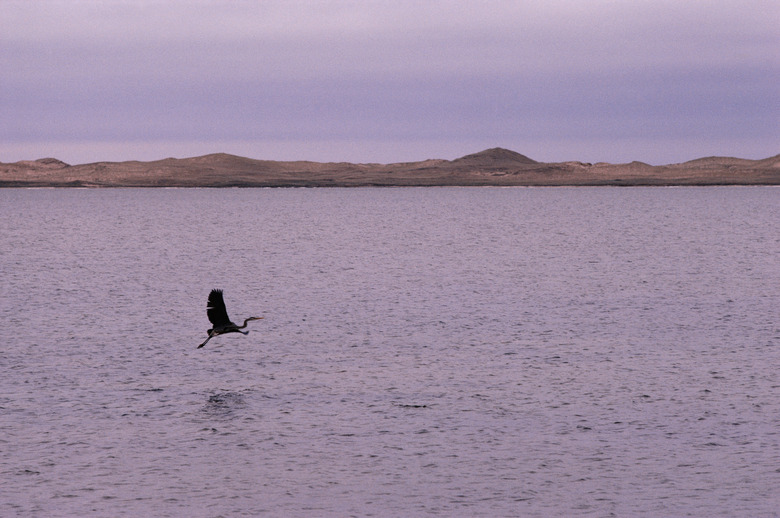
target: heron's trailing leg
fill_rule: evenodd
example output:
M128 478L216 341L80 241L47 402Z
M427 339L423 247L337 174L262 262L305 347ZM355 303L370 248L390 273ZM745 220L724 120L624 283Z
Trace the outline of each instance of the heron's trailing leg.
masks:
M211 331L209 331L209 334L206 340L197 347L197 348L201 348L205 346L208 341L214 336L216 336L216 335L211 333Z

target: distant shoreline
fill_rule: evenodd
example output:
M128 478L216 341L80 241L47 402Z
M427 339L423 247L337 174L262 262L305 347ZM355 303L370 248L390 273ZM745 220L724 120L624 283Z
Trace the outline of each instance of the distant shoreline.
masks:
M516 152L500 148L494 148L452 160L437 159L414 162L383 164L326 163L301 161L284 162L259 160L225 154L217 154L181 159L170 158L151 162L129 161L70 165L53 158L0 164L0 188L50 187L55 188L147 187L208 187L217 188L240 187L358 187L503 186L547 187L558 186L673 186L780 185L780 154L760 161L727 157L708 157L677 164L654 166L640 162L621 164L598 163L594 164L574 161L551 163L538 162Z

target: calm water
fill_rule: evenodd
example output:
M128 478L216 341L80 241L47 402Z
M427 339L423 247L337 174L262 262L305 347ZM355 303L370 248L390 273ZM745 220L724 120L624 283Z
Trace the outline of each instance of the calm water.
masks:
M482 189L422 189L164 190L0 190L0 305L3 335L0 386L0 515L5 516L558 516L778 516L780 495L780 188ZM248 336L222 335L196 351L206 332L205 298L212 287L222 287L232 320L260 314Z

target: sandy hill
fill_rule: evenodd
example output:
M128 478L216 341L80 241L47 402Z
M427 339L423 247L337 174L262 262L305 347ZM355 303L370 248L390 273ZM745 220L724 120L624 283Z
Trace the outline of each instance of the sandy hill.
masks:
M508 167L520 165L531 165L539 163L522 154L502 148L497 147L489 149L476 153L467 155L452 161L453 164L474 166L481 167Z
M679 167L684 168L697 167L710 168L733 167L749 167L755 161L732 157L705 157L678 164L674 164L669 167Z
M780 169L780 154L761 160L755 161L755 166L765 168Z

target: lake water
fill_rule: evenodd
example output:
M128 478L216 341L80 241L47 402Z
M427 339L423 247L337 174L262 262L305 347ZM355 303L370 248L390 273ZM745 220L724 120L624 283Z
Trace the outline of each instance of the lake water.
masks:
M0 190L0 305L3 335L0 363L0 516L223 517L248 516L779 516L780 485L780 188L541 188ZM209 326L205 310L208 291L221 287L233 321L260 314L248 335L220 335L198 350Z

